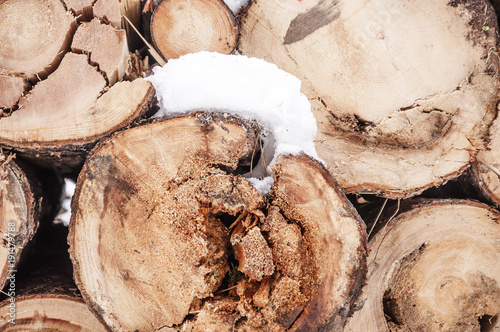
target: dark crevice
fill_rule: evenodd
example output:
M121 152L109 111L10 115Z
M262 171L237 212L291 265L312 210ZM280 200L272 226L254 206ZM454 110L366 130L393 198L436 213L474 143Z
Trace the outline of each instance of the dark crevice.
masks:
M423 244L404 257L401 261L399 266L394 271L388 286L384 293L383 300L383 305L384 315L388 323L392 323L400 326L404 325L407 327L405 323L405 313L404 308L400 307L406 305L410 299L406 298L407 294L405 292L407 287L411 287L403 280L405 274L409 273L412 267L417 263L427 246L427 242ZM402 284L404 284L405 289L400 289ZM414 303L412 307L416 307Z
M210 164L210 166L221 170L229 174L236 175L247 175L253 170L261 163L262 151L258 143L256 147L251 155L241 159L240 159L237 165L236 169L232 169L229 165L214 163ZM252 157L253 154L253 159Z
M243 316L239 318L238 318L235 323L234 327L234 331L235 330L237 331L248 319L248 318Z
M397 301L393 299L390 295L390 290L386 290L383 297L383 307L384 315L387 321L395 324L400 326L404 324L404 323L401 316L399 308L397 304Z
M105 92L106 92L109 87L109 81L106 73L100 70L99 63L91 61L91 52L72 48L71 52L75 54L79 54L86 55L87 57L88 64L95 68L96 69L98 73L102 75L106 82L106 86L101 92L98 98Z
M494 331L496 323L497 323L498 319L498 315L492 316L488 315L484 315L479 317L478 321L479 321L480 328L480 332L490 332Z
M227 213L219 213L221 214L217 214L216 216L225 226L229 228L236 220L238 216L233 216Z
M318 99L326 109L327 108L329 107L327 105L321 97L318 97Z
M421 112L424 114L429 114L435 112L443 113L448 114L450 114L440 109L434 108L429 110L422 109Z

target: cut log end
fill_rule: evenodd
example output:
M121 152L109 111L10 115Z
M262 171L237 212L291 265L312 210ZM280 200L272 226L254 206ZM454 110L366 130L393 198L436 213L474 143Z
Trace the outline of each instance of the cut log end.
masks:
M498 117L493 123L489 129L489 142L485 149L479 152L476 159L472 164L472 168L471 172L472 176L472 181L481 194L498 208L500 207L500 120Z
M76 62L82 71L78 81L73 80L70 86L55 78L53 82L47 80L39 84L26 98L22 99L23 107L8 117L0 118L0 146L9 147L14 147L28 158L36 158L38 163L57 163L65 167L74 167L81 164L89 148L99 139L142 118L149 111L154 98L154 89L150 83L140 78L131 82L123 81L117 83L99 97L100 89L105 87L105 81L88 62L85 55L68 54L61 65L64 69L66 61L74 71L70 61ZM62 96L57 108L53 108L55 102L51 91L59 86L62 88L55 94ZM93 94L93 98L88 98L89 94ZM95 77L98 84L93 83ZM66 75L61 70L60 75ZM80 100L79 104L74 102Z
M500 270L497 262L499 258L499 213L485 205L469 201L443 200L422 203L396 217L373 238L369 245L370 253L368 260L368 280L361 297L364 302L363 308L355 313L348 323L346 331L492 331L500 327L497 317L500 313ZM487 324L487 317L492 318Z
M81 298L75 298L63 296L56 296L48 294L42 295L16 298L16 302L4 301L0 307L0 313L2 320L0 328L4 331L17 331L21 330L26 331L42 330L49 331L69 331L102 332L106 331L104 327L94 316L88 309L86 305ZM15 314L11 315L9 304L15 303L14 310Z
M0 330L5 331L71 331L102 332L106 329L91 312L86 305L78 291L72 279L72 269L68 254L67 235L69 230L61 224L54 225L43 220L33 240L23 254L23 258L15 272L9 280L9 284L1 296L2 300L0 304Z
M45 77L56 68L64 53L68 48L76 23L74 16L67 12L62 2L58 0L43 1L37 0L30 0L21 2L3 1L0 5L0 74L11 74L16 75L21 74L27 78L36 81Z
M151 35L156 47L165 60L177 58L182 55L203 51L209 51L227 54L231 54L237 43L239 33L238 24L233 14L221 0L206 0L185 2L181 0L163 0L156 9L152 17L151 26Z
M255 139L259 132L256 126L234 118L200 113L193 116L185 116L156 122L121 132L96 148L87 162L79 178L74 200L70 236L70 251L75 268L75 278L84 296L95 312L113 329L150 331L157 326L166 326L176 330L213 327L217 329L261 330L265 321L274 329L304 329L321 326L342 327L349 312L350 301L358 295L363 279L365 250L364 245L365 234L361 221L326 171L307 157L281 157L276 167L276 185L266 200L240 175L230 174L242 162L249 161L253 153ZM105 286L98 291L90 287L95 281ZM273 210L272 215L266 217L266 204ZM281 238L279 229L286 229L286 236Z
M90 63L97 65L107 80L109 85L112 85L123 77L129 60L129 54L125 30L115 30L112 26L105 24L101 24L98 19L94 19L90 22L85 22L80 25L74 36L71 48L73 52L84 52L90 55Z
M153 99L152 85L140 78L128 83L122 81L125 75L142 77L142 73L133 72L144 68L137 65L132 69L125 30L117 29L110 24L119 18L119 2L115 0L86 1L67 0L65 6L62 1L48 1L30 0L21 2L4 1L0 6L0 26L5 38L0 38L0 114L0 147L11 149L28 158L38 158L37 163L52 167L56 165L66 169L81 165L83 156L98 139L141 118L148 109ZM34 25L23 24L30 19ZM89 13L96 16L85 17ZM13 58L4 59L7 55ZM5 27L1 24L11 24Z
M456 2L427 0L405 5L392 1L378 0L367 5L362 1L284 1L261 0L252 2L242 15L240 39L238 49L244 55L262 58L297 76L302 81L304 94L309 98L318 124L317 149L319 157L327 163L330 171L347 192L369 192L391 198L409 197L456 177L469 166L470 156L483 147L487 129L495 115L498 98L500 60L497 56L498 25L493 9L485 0ZM280 19L275 18L279 11Z

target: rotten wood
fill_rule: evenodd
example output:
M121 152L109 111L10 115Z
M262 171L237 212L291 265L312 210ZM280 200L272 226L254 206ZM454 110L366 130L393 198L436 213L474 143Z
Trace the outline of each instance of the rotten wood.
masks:
M196 113L191 115L161 120L119 132L95 147L80 174L73 202L69 241L76 282L92 311L102 319L112 331L151 331L162 328L178 331L217 330L280 330L341 329L351 311L351 304L358 295L364 279L366 234L364 224L327 171L317 162L305 156L281 156L273 168L275 183L271 193L264 198L242 175L234 173L236 169L249 165L260 130L255 123L230 116L214 113Z

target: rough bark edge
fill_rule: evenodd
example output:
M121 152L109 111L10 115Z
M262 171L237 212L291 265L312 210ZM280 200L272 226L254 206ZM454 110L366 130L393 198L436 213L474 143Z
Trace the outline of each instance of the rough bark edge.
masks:
M296 156L287 155L280 157L286 160L290 158L297 158L304 163L308 164L317 169L328 185L332 188L343 204L343 205L356 221L360 235L361 242L356 255L360 260L357 268L350 274L349 283L346 287L349 289L347 300L344 307L339 308L322 326L317 326L322 309L319 305L327 301L322 301L321 290L325 285L321 285L315 297L309 300L306 306L296 319L289 329L292 331L312 331L316 329L319 331L331 331L342 330L347 320L353 313L356 309L354 305L357 298L361 295L363 287L366 281L367 267L367 255L368 257L367 244L366 227L364 222L352 204L347 198L333 176L328 171L325 165L316 160L311 158L304 154ZM276 177L275 182L278 182L278 172L276 172ZM314 302L314 306L310 307L311 302Z
M21 254L26 246L33 237L37 230L39 225L40 219L42 215L42 203L46 203L44 201L39 182L35 180L35 178L28 176L24 170L15 162L12 160L1 166L0 167L10 167L15 176L20 180L21 187L27 203L27 224L19 225L19 230L15 237L15 265L14 269L9 269L7 260L1 272L0 289L1 289L6 285L8 277L12 274L11 270L15 270L19 265Z
M68 251L73 268L73 278L76 285L88 308L105 328L107 331L113 331L113 328L109 326L103 317L104 311L99 305L92 301L85 288L80 276L81 267L78 259L75 258L74 247L72 244L75 242L75 218L73 213L71 217L67 240L69 247ZM173 118L181 118L190 117L194 118L207 117L200 120L203 124L204 119L223 119L228 122L239 124L247 129L257 124L252 121L249 121L239 117L224 113L198 110L186 115L181 115L170 117L146 119L137 125L132 127L133 128L149 124L165 122ZM82 168L78 176L75 191L71 203L71 210L75 212L78 208L78 203L82 187L82 183L87 176L93 156L98 154L101 147L111 142L116 137L121 135L127 130L132 128L124 128L115 132L111 135L99 141L88 155Z
M0 148L14 151L25 158L41 166L52 165L60 169L64 172L70 172L75 168L80 167L84 162L86 157L99 140L105 138L122 129L127 129L138 125L155 110L156 101L155 94L155 90L151 84L146 95L146 96L134 113L121 123L109 128L105 133L88 137L84 140L80 139L62 141L39 143L22 143L5 140L0 143Z
M53 215L49 215L42 220L38 231L22 255L20 264L16 280L16 303L27 300L44 299L61 299L83 304L87 306L80 292L73 279L73 267L69 257L66 237L68 233L67 227L60 224L52 224ZM9 298L2 293L0 307L10 303Z
M15 161L11 161L7 164L12 167L14 165L13 171L22 179L22 189L26 196L26 201L31 203L27 206L28 212L28 225L20 225L24 226L15 237L16 252L15 257L15 269L7 269L7 265L0 275L4 274L5 278L0 281L0 289L5 286L6 278L11 274L5 273L9 270L16 270L25 261L26 252L30 251L34 238L45 219L53 219L59 210L61 202L62 179L53 172L39 169L25 160L17 158ZM0 164L0 168L5 167Z
M492 204L495 208L500 209L500 197L496 195L496 194L489 190L489 186L486 184L480 171L479 161L476 160L471 163L471 167L467 173L467 177L470 183L474 189L476 194L483 200Z
M394 200L401 199L408 199L421 194L426 190L431 188L438 187L445 184L449 181L457 178L467 170L470 166L470 164L466 164L455 172L449 174L445 176L440 177L440 180L433 182L421 187L410 189L403 189L397 190L393 188L384 188L380 185L373 183L368 184L364 185L360 185L352 187L345 189L345 194L373 194L377 196Z

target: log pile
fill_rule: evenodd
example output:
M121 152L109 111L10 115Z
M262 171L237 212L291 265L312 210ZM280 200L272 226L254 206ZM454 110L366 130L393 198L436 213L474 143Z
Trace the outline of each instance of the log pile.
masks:
M0 30L2 34L0 41L0 82L1 90L0 107L4 116L0 122L0 147L13 148L21 154L41 164L51 164L55 161L68 170L82 164L88 150L101 138L141 118L148 109L154 94L153 89L149 83L141 79L130 81L121 81L126 73L131 72L129 51L125 31L117 29L110 23L111 17L120 16L119 11L113 14L99 1L93 5L93 1L70 1L66 4L58 0L45 1L32 0L20 2L5 1L0 4Z
M485 0L360 1L356 0L252 0L235 15L222 0L6 0L0 2L0 225L4 235L0 251L0 330L119 331L494 331L500 328L500 150L498 25L494 7ZM272 166L265 165L263 138L269 131L258 120L237 116L225 109L194 109L185 114L150 120L157 107L153 85L145 79L153 67L200 50L262 58L299 78L319 128L315 143L321 162L303 153L280 155ZM62 179L66 176L77 180L69 228L53 222L61 203ZM271 191L262 194L248 178L257 169L273 177Z

